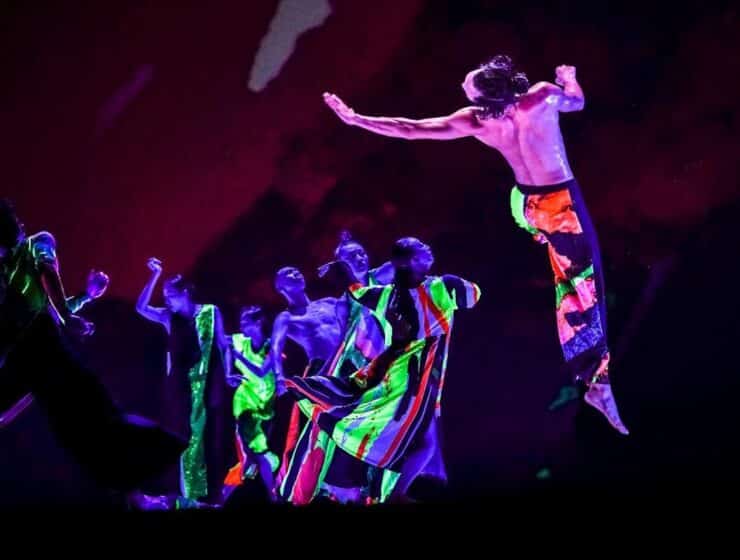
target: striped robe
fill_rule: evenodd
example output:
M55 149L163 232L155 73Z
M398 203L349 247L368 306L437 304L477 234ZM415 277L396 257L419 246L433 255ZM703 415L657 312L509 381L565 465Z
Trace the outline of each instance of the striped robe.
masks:
M404 317L413 328L411 335L402 342L394 341L391 323L386 318L390 301L400 289L393 285L378 287L352 286L349 293L354 300L368 308L385 333L387 348L369 363L345 377L313 376L287 379L286 385L301 402L301 407L332 439L338 447L353 456L376 467L399 472L406 454L418 446L441 412L441 399L455 310L473 307L480 299L480 290L477 285L452 275L429 277L417 287L407 290L404 296L411 304ZM446 475L436 437L432 438L436 446L426 470L418 473L446 480Z

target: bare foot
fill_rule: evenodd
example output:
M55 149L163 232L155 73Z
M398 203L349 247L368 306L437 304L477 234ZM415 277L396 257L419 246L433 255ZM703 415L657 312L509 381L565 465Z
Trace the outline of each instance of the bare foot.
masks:
M583 398L586 402L601 413L617 431L624 435L628 435L629 431L623 423L620 417L610 384L597 383L593 383Z

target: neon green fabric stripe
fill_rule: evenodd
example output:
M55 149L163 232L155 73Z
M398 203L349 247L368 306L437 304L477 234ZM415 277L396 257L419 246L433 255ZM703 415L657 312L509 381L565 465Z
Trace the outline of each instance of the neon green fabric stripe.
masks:
M511 189L510 202L512 215L515 221L519 226L532 234L537 234L538 230L530 225L527 220L524 213L524 207L526 196L516 186Z
M205 440L204 435L207 416L205 398L205 391L214 335L214 327L215 307L211 305L204 305L196 317L196 327L201 348L201 359L188 373L191 389L191 412L190 417L191 435L188 446L182 455L182 476L184 497L188 499L199 499L208 496Z
M594 273L593 264L579 274L567 281L559 282L556 286L556 307L559 308L562 301L566 296L576 292L575 287L580 283L585 281L589 278L593 277Z

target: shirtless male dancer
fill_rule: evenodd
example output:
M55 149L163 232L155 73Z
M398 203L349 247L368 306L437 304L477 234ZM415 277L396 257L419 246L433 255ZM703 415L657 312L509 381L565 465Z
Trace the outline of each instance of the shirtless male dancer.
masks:
M511 194L512 212L517 223L547 247L556 285L556 314L559 338L565 359L576 383L585 386L584 401L603 414L614 428L624 435L629 432L620 418L609 380L606 311L603 279L598 241L578 184L569 165L559 123L560 113L582 110L586 101L577 80L575 67L563 65L556 68L555 84L543 81L530 86L525 74L515 71L511 59L499 54L486 64L469 72L462 83L462 88L472 104L446 116L418 120L392 117L371 117L358 114L334 94L324 93L325 103L346 123L381 135L409 140L427 139L444 140L472 137L501 153L512 169L516 182Z

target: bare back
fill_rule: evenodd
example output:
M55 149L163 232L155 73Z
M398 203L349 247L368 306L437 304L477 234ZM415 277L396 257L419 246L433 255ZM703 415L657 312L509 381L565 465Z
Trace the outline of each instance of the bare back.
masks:
M400 117L375 117L358 114L334 94L324 93L324 101L344 122L384 136L409 140L451 140L473 136L485 144L501 152L511 167L519 184L540 186L556 184L573 178L559 125L559 113L583 110L585 102L583 92L576 79L576 70L574 66L561 65L556 68L556 81L562 88L548 82L539 82L518 98L515 104L508 106L500 118L485 118L481 106L469 106L442 117L411 119ZM462 86L468 99L476 100L482 97L474 82L474 72L469 72Z
M505 158L513 170L517 183L529 185L546 185L555 184L571 179L573 174L569 165L559 124L559 112L554 99L559 89L553 84L541 82L536 84L499 118L477 119L481 127L473 135L483 143L498 150Z

